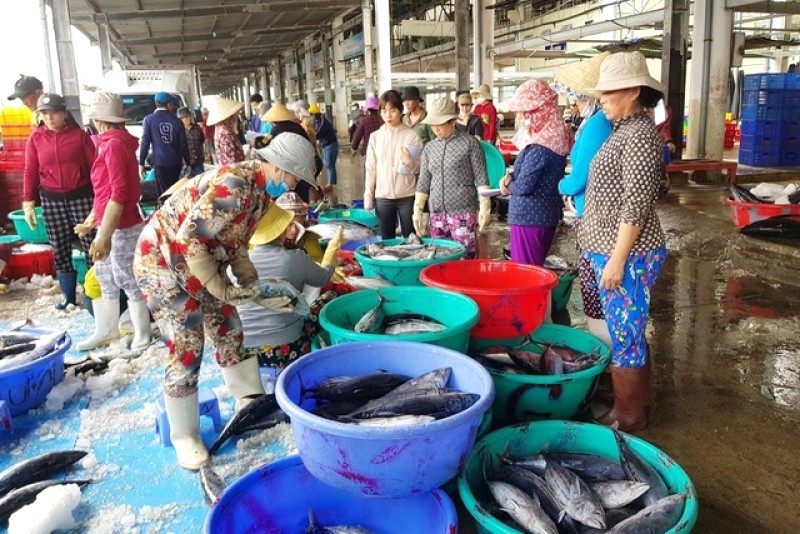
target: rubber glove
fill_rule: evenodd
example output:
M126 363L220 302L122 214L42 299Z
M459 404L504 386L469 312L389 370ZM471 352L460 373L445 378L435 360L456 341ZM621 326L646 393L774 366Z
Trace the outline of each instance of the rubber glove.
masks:
M76 224L74 228L74 233L80 237L84 237L88 235L95 229L95 225L96 221L94 211L91 211L83 223Z
M342 226L339 226L335 235L329 242L322 260L321 266L331 266L335 267L338 263L338 254L341 248L344 243Z
M246 247L242 245L240 245L236 252L234 259L230 263L231 269L237 281L240 286L246 286L255 283L258 279L258 272L250 259Z
M374 207L374 195L367 193L365 193L364 198L364 209L368 211L373 211Z
M262 297L255 300L256 303L266 308L283 313L292 313L295 311L291 297L281 296L279 297Z
M418 236L425 236L429 233L423 222L423 214L425 205L430 195L416 191L415 196L412 219L414 227Z
M219 265L210 253L206 251L186 259L188 269L191 274L200 280L203 285L210 294L219 300L237 306L243 304L252 300L259 296L260 291L258 287L237 287L227 282L219 273Z
M479 231L483 231L491 221L491 198L479 194L479 211L478 215ZM479 186L478 191L489 189L488 186Z
M103 220L99 229L95 237L90 246L89 254L93 261L102 261L109 257L112 246L112 237L116 229L124 208L125 207L121 204L111 200L107 204L103 216Z
M34 231L37 227L37 218L35 212L35 201L23 201L22 206L24 213L24 218L29 227Z

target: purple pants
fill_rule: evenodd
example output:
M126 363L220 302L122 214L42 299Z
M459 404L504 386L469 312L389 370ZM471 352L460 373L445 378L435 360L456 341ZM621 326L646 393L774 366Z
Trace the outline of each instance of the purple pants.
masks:
M511 225L510 237L511 255L511 260L518 263L542 266L554 239L557 227L526 226L518 225Z
M458 242L466 248L465 259L475 259L477 250L477 216L475 212L469 213L452 214L434 213L430 213L430 227L429 229L431 238L443 238Z

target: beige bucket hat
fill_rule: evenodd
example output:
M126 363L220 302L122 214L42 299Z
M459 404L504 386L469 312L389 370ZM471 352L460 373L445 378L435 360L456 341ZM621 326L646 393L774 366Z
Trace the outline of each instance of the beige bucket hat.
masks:
M209 114L206 123L209 127L215 125L236 114L244 107L244 103L235 101L220 97L218 97L209 107Z
M423 124L430 125L440 125L455 119L458 117L454 114L455 104L448 96L443 98L438 98L432 101L427 110L427 115L422 121Z
M478 90L472 93L473 98L481 97L487 100L493 100L493 97L491 87L487 84L483 84L479 86Z
M103 91L98 91L94 93L93 100L87 115L89 119L110 123L124 123L129 121L124 112L123 103L119 95L114 93Z
M663 93L664 89L663 85L650 75L646 62L645 56L641 53L637 52L623 52L611 54L601 64L597 85L592 89L598 93L608 92L642 86L646 86Z
M598 83L601 65L610 54L609 52L604 52L589 59L563 66L555 72L555 81L565 86L576 93L593 98L600 97L594 90Z

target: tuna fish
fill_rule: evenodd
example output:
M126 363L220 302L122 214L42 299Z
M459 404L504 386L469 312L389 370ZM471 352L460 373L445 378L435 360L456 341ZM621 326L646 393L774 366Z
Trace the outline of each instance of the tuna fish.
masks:
M460 412L468 408L480 399L480 395L472 393L455 392L451 392L393 397L381 402L374 403L370 408L362 408L348 415L351 419L366 419L380 417L391 417L399 415L425 415L432 416L438 420Z
M47 481L36 482L13 490L7 493L0 501L0 524L6 523L11 515L22 507L35 501L38 494L46 488L57 485L76 484L81 487L93 482L90 480L45 480Z
M371 289L375 290L387 287L391 287L394 285L381 278L369 278L358 276L345 276L343 281L347 284L357 289Z
M246 428L254 424L262 421L270 414L274 415L275 411L280 411L274 395L259 395L231 418L225 426L222 431L209 450L209 454L214 454L228 439L245 431Z
M38 338L34 343L33 347L24 351L0 359L0 370L4 370L20 366L39 359L52 352L55 347L61 342L66 334L66 331L57 331L52 333Z
M376 306L375 306L362 316L355 325L354 330L359 333L370 333L374 334L379 333L382 331L385 316L382 307L384 302L384 298L380 293L376 291L378 302Z
M301 397L308 395L316 399L330 402L343 400L367 402L382 396L409 380L409 376L400 374L380 372L367 375L353 376L342 376L329 378L324 380L313 387L301 391Z
M624 436L619 432L615 430L614 435L618 445L620 458L622 466L626 474L626 479L647 484L649 487L648 491L642 496L641 502L646 506L652 505L669 495L666 485L660 475L646 462L641 459L629 446Z
M632 481L599 481L588 483L589 488L593 491L600 501L604 509L614 509L624 507L636 500L649 490L649 485L644 483Z
M304 534L376 534L371 530L361 526L345 525L340 525L324 527L317 525L313 510L309 510L309 525Z
M530 534L558 534L558 529L552 520L543 509L537 497L529 495L514 485L499 481L487 481L490 491L502 510L509 514L512 518Z
M44 454L15 464L0 473L0 497L5 496L8 492L45 479L64 470L86 456L87 452L76 450L69 450Z
M201 486L206 504L210 506L216 505L227 486L221 476L207 462L200 470L199 474Z
M566 468L574 472L586 481L611 480L625 480L626 476L621 464L605 457L590 454L576 453L555 453L540 454L523 458L513 458L506 455L503 459L507 463L530 470L543 477L548 461Z
M549 463L545 471L545 479L552 488L555 498L561 505L566 514L581 523L594 528L605 528L605 514L599 501L584 482L573 472L557 465Z
M436 420L433 416L423 415L400 415L398 416L360 420L356 423L360 426L371 427L394 427L418 425L434 421Z
M353 221L338 220L330 223L322 223L308 227L307 231L315 234L326 240L332 240L336 235L340 226L342 227L344 240L348 241L365 240L372 237L376 234L370 227Z
M446 328L442 323L430 317L420 314L396 314L398 315L387 316L384 322L383 333L387 335L401 335L440 332Z
M608 531L608 534L661 534L667 531L677 523L682 513L685 499L683 493L666 497L645 508L633 516L621 522Z
M443 388L448 382L452 372L452 368L447 367L436 369L423 374L418 377L413 378L399 386L385 395L384 398L394 395L412 391L438 389Z
M312 414L331 420L338 421L341 417L346 415L361 407L364 403L361 401L351 401L343 400L319 405L310 411Z

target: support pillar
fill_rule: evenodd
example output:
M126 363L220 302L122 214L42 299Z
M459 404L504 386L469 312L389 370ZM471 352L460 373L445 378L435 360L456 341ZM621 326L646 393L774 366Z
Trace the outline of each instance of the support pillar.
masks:
M279 99L282 103L287 104L288 98L286 91L286 82L285 67L282 56L280 54L277 60L278 74L278 87Z
M337 33L332 38L334 83L335 93L333 116L332 118L329 107L327 113L332 121L338 137L345 140L348 139L348 129L349 113L348 104L351 99L349 84L347 83L344 54L343 37L344 33ZM344 23L344 17L339 16L333 19L333 27L337 27Z
M98 37L101 60L102 72L105 74L112 70L112 59L110 42L107 21L97 24Z
M297 75L297 87L299 98L301 99L305 98L305 87L303 71L303 62L300 54L299 47L295 46L294 51L294 58L296 67Z
M331 76L330 53L330 40L327 33L321 33L321 51L323 64L324 99L326 110L326 115L330 118L331 111L333 102L331 88Z
M265 101L270 101L269 88L267 67L259 67L258 70L259 86L259 90L261 94Z
M244 102L245 116L249 118L253 114L250 106L251 90L249 75L243 76L244 90Z
M455 0L455 61L456 83L456 91L469 90L470 86L470 50L469 39L470 33L469 10L470 0Z
M689 97L689 115L687 147L688 158L721 159L723 154L725 114L727 110L728 100L733 14L725 9L725 0L705 0L695 3L691 74L692 84Z
M315 79L315 75L313 61L313 41L311 38L307 38L304 42L305 50L305 55L306 95L306 99L309 104L316 103L316 96L314 91Z
M473 87L477 89L482 84L493 85L494 61L488 57L487 50L494 45L494 27L495 13L493 9L485 9L494 5L495 0L473 0Z
M53 64L51 53L50 38L50 29L46 9L46 0L40 0L40 16L42 28L42 35L45 53L46 66L48 77L48 85L47 83L48 92L56 92Z
M366 98L375 94L375 71L374 60L373 33L374 29L373 24L373 12L371 0L362 0L362 29L364 37L364 56L365 82L365 92Z
M665 100L673 113L670 130L676 146L676 151L671 157L676 160L681 158L683 151L682 141L683 131L683 120L686 99L685 90L686 86L687 42L689 27L689 16L690 0L666 0L664 18L661 80L666 89Z
M52 7L54 31L61 83L61 91L65 99L67 107L79 125L83 125L79 96L79 85L74 53L71 34L69 4L69 0L52 0Z
M378 93L380 94L392 88L391 47L391 15L390 11L389 0L375 0L375 17L376 33L378 37L377 44L378 66Z

